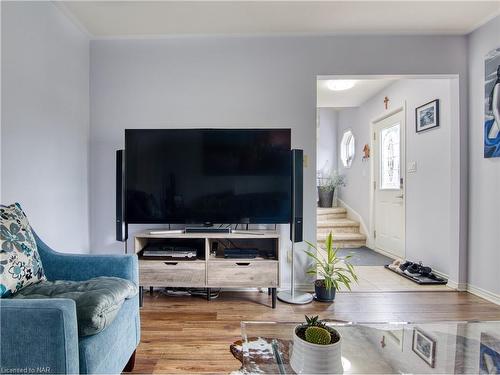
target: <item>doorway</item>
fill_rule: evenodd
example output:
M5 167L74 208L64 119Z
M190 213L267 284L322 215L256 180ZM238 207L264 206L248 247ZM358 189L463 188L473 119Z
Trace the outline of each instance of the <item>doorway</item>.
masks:
M406 214L405 209L405 143L406 139L405 134L406 130L405 121L406 116L405 105L379 118L372 123L372 148L373 152L372 179L373 192L371 205L372 209L373 246L376 251L394 258L405 259L405 234L406 230L405 221Z
M450 271L450 261L453 250L451 246L452 200L443 199L453 186L454 134L459 113L458 90L455 77L377 76L350 77L340 76L318 76L317 89L317 173L318 198L317 219L317 245L322 248L329 233L333 233L333 242L339 257L347 257L357 271L359 283L352 286L354 292L381 291L417 291L452 290L444 285L419 285L385 268L397 258L429 266L436 275L446 278ZM417 129L416 110L432 100L440 103L439 125L428 132ZM327 190L333 180L335 185L333 198L323 199L322 190ZM327 201L331 204L325 207L323 201ZM431 219L434 225L428 225Z

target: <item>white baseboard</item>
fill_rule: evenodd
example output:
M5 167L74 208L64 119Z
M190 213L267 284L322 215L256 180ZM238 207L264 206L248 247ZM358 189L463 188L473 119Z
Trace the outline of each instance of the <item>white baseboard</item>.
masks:
M447 286L454 289L458 291L467 291L467 283L459 283L455 281L451 280L449 280Z
M500 295L472 285L468 284L466 290L470 293L487 300L498 305L500 305Z
M367 237L367 242L369 238L370 238L366 224L360 215L340 198L337 198L340 206L341 207L345 208L347 212L347 217L360 223L360 233L365 234Z

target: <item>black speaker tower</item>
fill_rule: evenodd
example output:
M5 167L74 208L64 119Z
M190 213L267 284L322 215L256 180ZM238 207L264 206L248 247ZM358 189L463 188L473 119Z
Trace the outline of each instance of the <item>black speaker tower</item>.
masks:
M125 215L125 150L117 150L116 153L116 240L123 242L128 239L128 226L126 222Z
M292 216L291 221L292 223L290 233L290 238L293 243L303 242L303 150L295 149L292 152L292 187L291 191L292 195L292 205L291 212Z
M303 150L294 149L292 152L292 200L290 234L290 238L292 242L290 272L291 276L290 291L281 291L277 294L277 298L283 302L293 304L305 304L310 303L313 299L312 295L308 293L296 293L294 287L294 251L295 243L302 242L303 240Z

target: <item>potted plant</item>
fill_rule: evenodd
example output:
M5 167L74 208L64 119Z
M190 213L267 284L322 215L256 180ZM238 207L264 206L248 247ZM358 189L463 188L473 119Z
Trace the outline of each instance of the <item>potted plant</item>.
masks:
M322 208L327 208L332 207L333 200L335 189L342 186L346 186L345 181L345 175L340 175L335 170L332 174L321 177L318 180L318 206Z
M314 248L315 252L306 249L306 254L314 260L314 265L306 273L320 277L315 280L315 296L317 300L325 302L332 302L335 298L335 293L342 285L351 290L350 284L358 280L357 276L355 273L353 265L348 261L351 257L350 255L343 257L337 256L337 249L334 249L332 231L327 236L325 243L326 258L322 253L314 244L306 241L310 248Z
M305 316L306 322L295 327L293 335L293 348L290 359L290 365L297 374L342 374L343 370L341 358L341 336L337 331L318 320L318 316L310 317Z

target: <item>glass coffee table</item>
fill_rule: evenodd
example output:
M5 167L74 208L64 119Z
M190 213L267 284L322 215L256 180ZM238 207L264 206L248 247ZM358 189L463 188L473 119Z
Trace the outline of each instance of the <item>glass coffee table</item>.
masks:
M347 374L405 374L410 373L473 374L500 374L500 322L449 322L415 323L402 322L388 323L361 323L330 321L324 321L339 332L342 338L341 348L343 372ZM232 348L234 354L242 363L242 372L247 373L280 374L295 374L290 364L290 357L293 352L293 329L301 322L267 322L245 321L241 323L242 333L241 345Z

